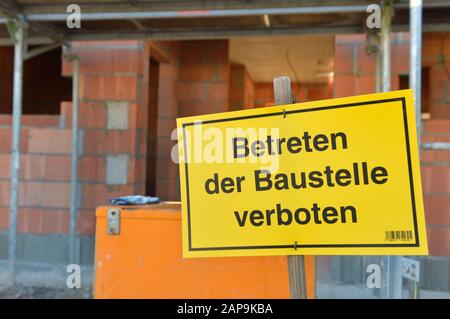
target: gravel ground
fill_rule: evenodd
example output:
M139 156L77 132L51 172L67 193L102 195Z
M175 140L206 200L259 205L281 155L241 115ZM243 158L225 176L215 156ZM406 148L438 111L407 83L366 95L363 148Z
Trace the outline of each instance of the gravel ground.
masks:
M30 287L18 285L17 287L0 288L0 299L92 299L92 294L91 289L84 288L76 289L60 289L48 287Z

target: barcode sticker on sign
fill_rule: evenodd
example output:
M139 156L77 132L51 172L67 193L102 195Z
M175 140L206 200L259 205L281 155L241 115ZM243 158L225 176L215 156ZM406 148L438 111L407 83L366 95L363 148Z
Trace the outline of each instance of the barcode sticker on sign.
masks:
M385 234L385 240L388 241L411 241L413 238L413 234L411 230L403 230L401 231L386 231Z

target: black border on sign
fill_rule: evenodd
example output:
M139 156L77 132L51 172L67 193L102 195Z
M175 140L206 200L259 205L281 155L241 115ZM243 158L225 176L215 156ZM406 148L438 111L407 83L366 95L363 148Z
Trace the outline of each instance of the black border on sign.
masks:
M183 140L184 150L185 168L187 208L188 238L188 245L189 251L234 250L257 249L276 249L299 248L345 248L368 247L376 248L377 247L419 247L419 236L417 224L416 205L410 149L408 123L405 97L385 99L354 103L303 109L293 110L263 114L252 115L205 121L200 122L202 125L207 124L250 119L274 116L279 116L285 114L290 114L329 110L333 109L362 106L391 102L402 102L402 106L407 157L411 199L415 239L415 243L388 244L386 243L380 244L297 244L275 245L215 247L192 247L191 228L189 185L187 151L185 134L187 126L193 126L199 122L184 123L182 126L183 130Z

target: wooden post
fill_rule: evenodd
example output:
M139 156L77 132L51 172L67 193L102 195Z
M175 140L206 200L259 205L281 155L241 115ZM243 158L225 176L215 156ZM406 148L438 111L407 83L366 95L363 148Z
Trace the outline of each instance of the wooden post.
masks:
M291 299L306 299L307 297L306 281L305 268L304 256L299 256L296 255L292 256L288 256L288 267L289 279L290 293ZM293 104L293 97L292 93L291 88L290 78L286 76L281 76L283 77L278 77L273 80L274 91L275 105Z

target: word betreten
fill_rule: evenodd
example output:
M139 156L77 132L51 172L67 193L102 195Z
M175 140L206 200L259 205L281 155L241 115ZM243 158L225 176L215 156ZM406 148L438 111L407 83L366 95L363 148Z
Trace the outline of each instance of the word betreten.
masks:
M286 138L274 138L270 135L264 140L256 140L251 142L245 137L236 137L232 139L233 154L234 158L243 158L249 156L250 152L253 156L258 157L262 156L267 153L269 155L281 155L286 151L290 153L298 153L303 150L306 152L333 150L340 148L343 149L347 149L347 138L344 132L332 133L328 136L324 134L310 135L309 132L304 132L303 135Z

